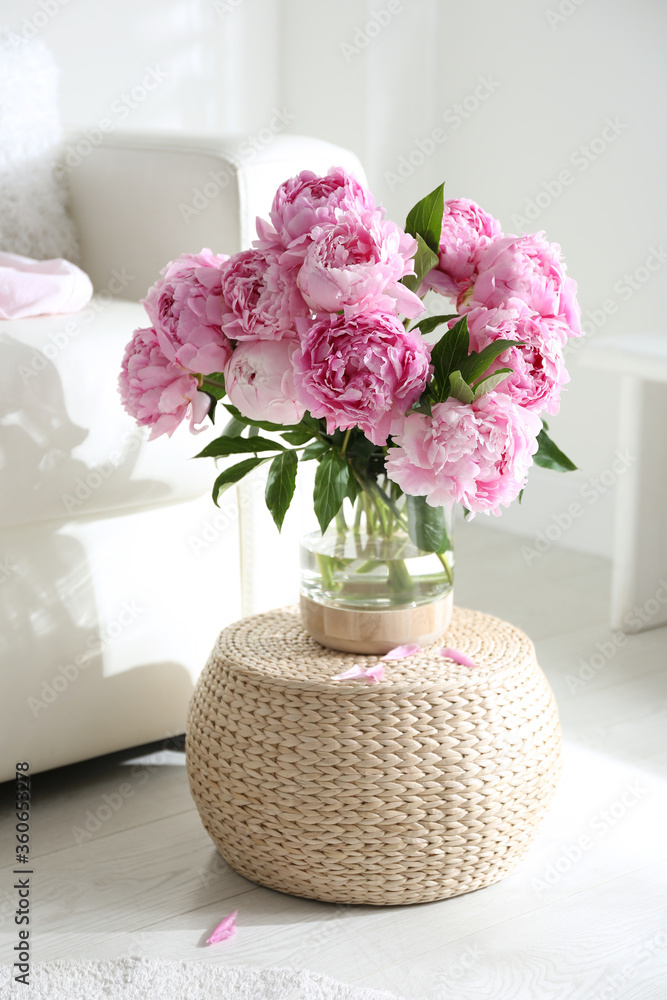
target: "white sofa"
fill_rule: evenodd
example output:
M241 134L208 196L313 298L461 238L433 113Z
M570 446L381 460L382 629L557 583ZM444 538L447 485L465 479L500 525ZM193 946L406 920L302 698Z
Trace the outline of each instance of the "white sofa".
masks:
M97 148L70 138L67 148L80 151L70 159L71 207L80 238L83 268L91 275L97 294L90 307L79 314L0 322L0 781L12 776L16 760L29 760L35 772L181 733L194 683L221 626L267 602L257 596L253 575L252 535L264 533L263 566L283 556L293 541L280 540L262 509L261 485L243 487L240 530L238 499L227 493L220 513L209 498L214 469L209 461L190 461L209 433L193 438L186 429L150 444L121 407L115 386L123 349L134 328L147 322L138 301L166 262L184 251L237 252L253 240L255 215L266 214L278 183L306 167L321 172L338 163L363 176L353 154L317 140L279 135L251 158L238 156L241 141L109 134ZM285 581L282 572L275 604L294 596L295 578ZM240 552L239 535L245 535L247 552Z

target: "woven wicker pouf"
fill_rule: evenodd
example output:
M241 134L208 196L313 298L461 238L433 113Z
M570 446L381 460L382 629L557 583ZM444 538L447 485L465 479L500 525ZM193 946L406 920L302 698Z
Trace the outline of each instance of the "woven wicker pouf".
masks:
M487 886L508 874L528 851L554 792L560 772L560 726L553 694L537 663L532 642L514 626L485 614L456 608L449 629L437 643L410 658L386 662L384 680L372 685L362 680L333 681L332 677L355 664L372 665L378 657L341 653L319 646L302 628L296 608L244 618L223 631L200 678L190 706L186 750L191 791L205 828L232 869L261 885L300 896L343 903L402 904L435 900ZM460 666L438 654L442 646L452 647L475 660L476 668Z

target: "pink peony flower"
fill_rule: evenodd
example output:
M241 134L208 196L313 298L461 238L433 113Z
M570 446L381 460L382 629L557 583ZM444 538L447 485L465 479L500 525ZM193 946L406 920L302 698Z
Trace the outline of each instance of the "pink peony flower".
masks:
M445 202L439 249L439 263L425 278L426 286L455 299L469 288L475 277L481 255L492 241L502 236L500 223L481 209L476 203L467 199L450 199Z
M465 305L466 312L480 305L490 308L504 304L509 298L520 298L530 309L544 317L557 317L563 320L570 336L581 335L580 312L576 297L576 283L565 275L565 265L561 262L560 247L556 244L547 242L543 233L531 235L510 236L494 241L484 252L480 260L471 298Z
M221 371L231 352L231 345L221 329L224 307L221 284L222 275L228 256L214 255L208 248L197 254L184 254L168 264L155 284L149 290L143 304L156 331L161 348L168 360L175 362L191 372L206 374Z
M243 341L237 345L224 371L227 396L232 404L247 418L288 425L299 423L305 412L305 407L297 399L292 365L294 353L299 344L288 340L267 341L258 339L254 341Z
M284 247L310 233L315 226L327 223L336 223L337 210L361 212L365 210L375 210L376 206L373 197L355 178L340 167L333 167L324 177L307 170L281 184L276 193L270 214L271 221Z
M469 405L452 398L433 406L431 416L413 412L405 418L402 431L395 435L396 446L389 449L386 465L389 477L407 494L426 497L428 505L450 507L459 501L471 511L499 514L499 506L509 506L523 488L537 443L541 422L537 414L517 406L507 395L491 392Z
M430 349L417 331L407 333L396 316L376 311L351 315L322 315L311 321L300 321L301 346L294 356L295 383L300 399L316 418L326 417L328 432L358 426L375 445L383 445L396 424L400 427L402 416L420 396L430 374Z
M382 221L378 213L365 210L361 213L339 212L337 221L314 227L297 279L304 298L313 311L334 313L352 307L374 310L392 311L397 307L402 314L414 319L425 310L418 296L399 283L402 276L414 273L413 257L417 249L417 242L392 222Z
M198 380L194 375L167 358L161 349L156 331L150 328L136 330L124 353L119 380L119 390L124 408L141 425L152 426L151 440L165 433L170 436L186 416L190 415L190 430L196 432L195 424L202 422L208 413L210 400L206 394L198 391Z
M297 338L294 323L296 316L309 316L309 310L297 286L297 274L300 261L281 263L276 252L251 249L237 254L230 259L223 278L222 288L225 300L230 310L223 320L223 329L230 338L239 340L250 339L267 339L276 340L285 337Z
M479 352L490 343L499 339L521 340L525 345L507 348L485 374L490 374L499 368L510 367L512 371L497 388L498 392L508 394L516 404L539 413L558 414L561 387L569 382L562 348L568 329L561 320L545 318L533 312L520 299L509 299L504 305L493 308L477 307L467 314L471 348Z

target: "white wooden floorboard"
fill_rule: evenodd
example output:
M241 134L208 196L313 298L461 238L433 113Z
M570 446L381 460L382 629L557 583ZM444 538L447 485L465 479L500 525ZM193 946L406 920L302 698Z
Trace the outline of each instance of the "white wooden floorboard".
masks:
M538 657L558 698L565 739L563 778L552 808L530 853L517 870L497 885L453 899L420 906L383 908L341 906L297 899L258 887L232 872L217 854L200 823L189 794L183 754L158 749L149 757L127 753L36 777L33 816L34 879L33 946L35 960L111 957L130 954L230 964L285 965L314 969L346 981L386 988L413 1000L666 1000L667 990L667 629L631 636L583 684L574 684L582 664L613 637L608 624L609 565L602 559L554 549L527 566L520 540L472 523L458 531L457 601L513 620L535 638ZM0 961L6 961L15 939L11 868L0 868ZM203 946L206 935L225 914L239 907L237 937L211 949ZM10 846L12 818L6 807L0 818L0 849ZM134 791L118 805L119 788L129 785Z
M411 1000L471 1000L484 997L513 1000L664 1000L667 977L667 915L665 911L664 886L659 880L660 870L653 866L580 893L520 917L503 921L427 952L411 955L361 982L379 988L388 986Z
M59 769L57 781L50 781L48 775L36 778L39 793L33 801L31 842L33 854L40 856L72 846L81 840L88 840L89 827L94 833L95 839L195 808L187 782L182 781L184 770L184 754L172 751L173 739L167 738L163 744L153 749L151 753L114 754L75 767ZM0 810L0 843L6 851L11 842L14 820L11 810ZM97 816L98 811L105 818L100 822Z

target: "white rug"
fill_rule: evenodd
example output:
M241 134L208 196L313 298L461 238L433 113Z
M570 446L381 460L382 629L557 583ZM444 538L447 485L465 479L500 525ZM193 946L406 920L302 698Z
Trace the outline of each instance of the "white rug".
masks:
M7 1000L67 1000L398 1000L389 993L339 983L326 976L295 969L261 969L239 966L214 965L207 962L177 962L136 958L124 958L97 962L71 962L36 963L31 969L29 988L13 981L13 968L3 965L0 977L0 996Z

